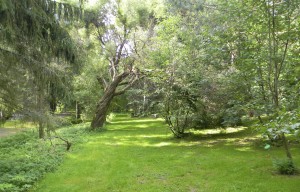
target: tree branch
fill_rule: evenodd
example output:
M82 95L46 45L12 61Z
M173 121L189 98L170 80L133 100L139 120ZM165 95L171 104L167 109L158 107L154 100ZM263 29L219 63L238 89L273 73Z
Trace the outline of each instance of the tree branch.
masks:
M114 95L115 96L121 95L125 93L126 91L127 90L132 87L139 78L138 74L134 74L134 75L130 80L127 85L128 86L126 86L122 89L118 91L115 92Z
M102 84L102 86L104 89L105 91L108 86L108 84L104 77L102 77L98 76L97 78L97 82L98 81L101 86Z
M102 36L98 27L97 28L98 38L103 47L105 47L105 43L103 39L103 34Z
M283 65L285 61L288 47L289 41L288 39L285 44L284 52L281 63L280 64L277 76L277 78L279 78Z
M121 82L118 86L128 85L130 82L131 81L127 81L125 82Z
M114 64L116 67L119 63L122 55L122 52L126 42L126 39L124 39L122 43L120 44L122 45L117 46L116 55L116 56Z

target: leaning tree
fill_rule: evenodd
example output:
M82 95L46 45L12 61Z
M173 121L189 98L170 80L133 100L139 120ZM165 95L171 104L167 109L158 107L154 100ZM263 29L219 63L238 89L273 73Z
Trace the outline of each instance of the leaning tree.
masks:
M142 60L143 50L149 41L153 33L153 29L155 22L154 15L146 8L140 7L134 10L137 16L137 18L124 13L122 2L109 1L103 5L100 10L86 13L86 22L90 31L93 30L99 45L101 52L100 57L105 58L103 65L105 71L99 75L97 79L103 89L103 95L97 104L95 114L90 127L94 130L103 127L109 107L114 97L124 93L138 80L143 76L141 70L143 64Z

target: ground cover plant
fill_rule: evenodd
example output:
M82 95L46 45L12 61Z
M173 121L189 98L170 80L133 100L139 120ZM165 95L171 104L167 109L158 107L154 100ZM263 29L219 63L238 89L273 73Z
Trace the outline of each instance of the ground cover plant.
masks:
M54 133L50 136L44 139L38 139L37 134L33 129L29 129L11 136L0 138L0 192L14 192L27 191L36 181L40 179L48 172L54 171L57 166L61 163L66 152L66 143L60 139L53 137ZM71 126L73 128L65 127L56 133L62 138L66 139L73 144L83 141L83 137L85 130L82 124L81 127Z
M277 157L285 157L284 151L279 147L273 147L267 150L264 149L264 144L261 140L261 135L248 128L241 128L237 131L230 130L226 133L218 133L214 130L212 131L206 130L196 135L192 135L185 139L176 139L171 135L162 119L130 118L126 116L116 116L112 123L108 124L105 131L89 135L89 141L81 145L80 150L68 154L63 164L53 173L47 174L45 178L35 186L35 191L41 192L54 191L64 192L71 191L149 191L221 191L297 191L299 187L299 176L283 176L276 173L272 166L272 161ZM296 165L300 165L300 153L299 146L292 146L293 157Z

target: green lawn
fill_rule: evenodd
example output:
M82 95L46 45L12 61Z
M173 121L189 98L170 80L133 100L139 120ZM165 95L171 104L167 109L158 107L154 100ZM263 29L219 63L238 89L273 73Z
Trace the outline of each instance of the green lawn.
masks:
M9 120L4 123L0 123L0 138L10 136L8 135L13 135L21 131L29 130L30 128L34 128L37 126L34 123L30 122L23 122L19 120Z
M117 116L111 124L107 125L107 131L89 134L88 142L74 147L73 151L68 154L64 162L56 172L47 174L45 178L36 185L36 189L31 191L44 192L117 192L141 192L145 191L152 192L181 192L216 191L229 192L236 191L267 192L284 191L300 191L300 176L281 176L274 173L271 160L276 157L284 157L284 152L282 148L272 148L268 151L264 150L253 133L246 129L236 133L210 135L200 134L198 138L193 137L186 140L179 140L172 137L163 121L155 119L132 119L126 116ZM296 165L300 166L300 146L291 148Z
M12 129L17 128L34 128L37 126L32 122L27 122L19 120L9 120L7 121L3 124L0 125L0 127L7 128L14 128Z

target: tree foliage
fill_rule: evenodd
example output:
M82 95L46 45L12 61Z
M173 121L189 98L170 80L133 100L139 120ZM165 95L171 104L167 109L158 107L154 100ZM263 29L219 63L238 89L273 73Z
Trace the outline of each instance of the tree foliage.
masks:
M288 100L292 97L297 97L299 81L296 76L290 76L297 67L297 51L295 38L299 36L297 28L298 20L299 5L293 1L247 1L243 2L227 1L169 1L166 17L159 23L156 33L156 42L151 49L149 59L156 74L155 80L164 94L165 101L164 106L166 112L165 116L172 128L174 126L172 119L180 126L178 133L188 127L229 126L241 124L241 115L257 116L262 122L261 115L270 114L288 107L290 111L299 107L299 99ZM293 79L292 84L297 86L291 86L289 79Z
M0 94L0 109L7 117L12 113L22 113L38 121L40 125L40 137L43 137L43 128L46 122L50 123L47 113L50 100L55 101L55 95L65 80L68 79L65 75L72 71L72 67L67 63L75 63L75 56L76 48L68 32L63 26L73 19L80 18L81 13L80 9L66 4L48 0L32 0L20 1L2 0L0 6L0 35L1 39L0 46L0 54L1 76L0 85L1 89Z
M83 59L84 66L74 80L74 89L68 90L90 115L96 110L91 126L95 129L103 126L112 100L122 103L123 108L132 110L135 115L147 115L159 113L165 117L175 135L181 137L186 129L196 128L236 126L241 124L241 116L255 116L263 123L262 115L278 117L283 112L290 112L299 109L299 32L299 0L291 1L267 0L262 1L250 0L240 2L224 0L146 1L142 2L134 0L112 1L99 1L97 6L76 7L48 0L28 0L26 1L1 1L1 53L0 58L1 66L7 71L1 73L0 83L1 89L1 109L13 112L14 107L35 106L36 114L46 114L47 109L38 108L46 99L54 109L57 96L63 97L64 83L74 75L69 63L74 63L76 49L66 28L78 18L83 18L86 26L76 26L80 37L78 42L84 44ZM82 31L86 31L89 36L83 38ZM124 95L118 101L113 98ZM40 102L34 102L34 98L40 98ZM130 87L132 90L123 95ZM80 8L85 8L83 15ZM29 93L35 93L32 97Z
M155 24L155 17L146 7L133 6L126 6L133 2L130 1L108 1L98 10L90 11L85 18L88 30L93 32L94 37L98 40L99 52L100 56L99 60L103 62L101 73L97 74L97 79L103 89L103 94L96 107L96 111L91 126L94 129L102 127L106 119L106 115L110 105L114 97L120 95L124 94L126 90L133 86L134 83L142 76L139 64L143 65L142 60L143 50L152 34L151 33Z

